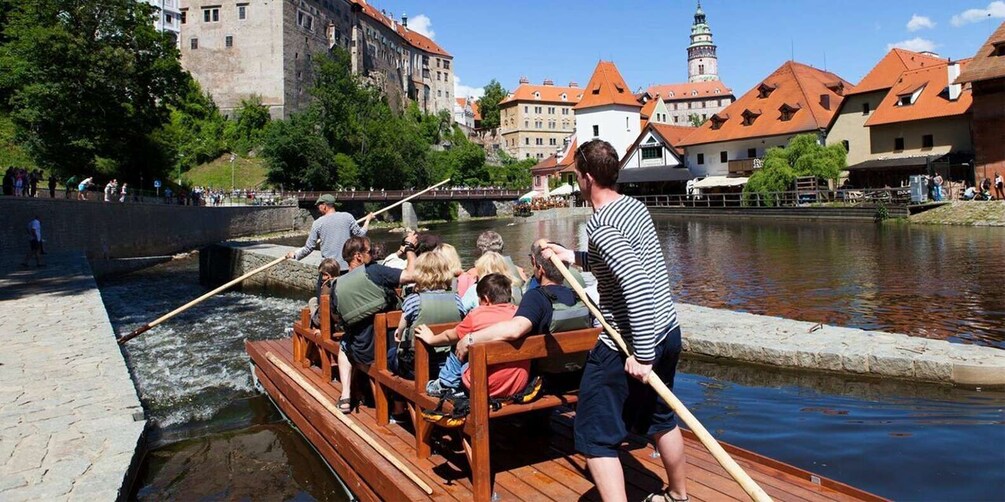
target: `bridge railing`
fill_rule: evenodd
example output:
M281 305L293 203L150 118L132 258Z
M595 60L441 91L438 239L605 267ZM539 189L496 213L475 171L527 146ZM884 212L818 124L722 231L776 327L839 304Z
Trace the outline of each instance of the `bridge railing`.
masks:
M382 190L366 191L356 190L348 191L335 191L286 192L286 196L291 196L303 201L315 200L323 194L331 194L338 201L391 201L400 200L420 192L422 190ZM499 200L516 199L523 194L523 190L474 188L468 189L436 189L421 195L416 199L425 201L436 200Z
M825 190L815 191L793 191L758 193L750 194L745 199L743 193L695 194L691 195L679 194L634 196L650 207L792 207L823 203L905 205L910 204L910 193L908 187L888 189Z

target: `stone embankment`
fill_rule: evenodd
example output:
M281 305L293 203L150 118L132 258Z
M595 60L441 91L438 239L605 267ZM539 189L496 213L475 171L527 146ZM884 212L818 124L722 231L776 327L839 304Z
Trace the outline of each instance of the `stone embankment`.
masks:
M48 268L17 269L18 258L9 256L0 263L0 329L4 346L0 353L0 500L114 500L126 497L123 491L147 422L84 253L48 254Z
M872 377L903 379L913 381L972 386L1005 386L1005 351L993 348L931 340L899 334L823 325L813 323L686 304L677 304L684 334L684 347L688 354L705 358L718 358L783 368ZM215 282L223 282L288 252L292 247L267 244L231 244L212 247L203 253L213 257L208 261L199 260L203 266L212 263L214 270ZM314 253L302 262L289 261L280 265L283 269L261 277L265 284L300 290L309 296L315 289L318 254Z
M986 226L1005 227L1005 201L995 200L997 201L955 201L946 205L910 216L911 223L974 226Z

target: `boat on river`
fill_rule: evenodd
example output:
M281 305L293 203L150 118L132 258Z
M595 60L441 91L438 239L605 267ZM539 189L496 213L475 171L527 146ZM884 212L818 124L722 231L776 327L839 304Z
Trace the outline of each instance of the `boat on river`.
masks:
M340 397L340 383L335 379L339 333L331 333L326 301L321 301L321 332L310 329L309 313L304 309L289 338L245 342L257 383L360 500L539 500L600 499L582 456L574 451L572 433L576 393L545 395L527 404L508 404L497 409L488 407L486 368L488 364L588 351L595 341L598 329L529 337L517 343L497 342L473 345L468 357L472 368L471 411L463 427L443 429L422 419L420 410L433 408L438 402L423 391L429 372L428 347L416 343L415 382L391 375L382 358L356 374L373 395L373 406L361 406L345 417L333 407ZM876 495L725 443L729 455L775 500L885 500ZM690 500L750 500L745 491L734 481L690 431L684 430ZM640 500L650 493L660 492L667 482L662 462L642 437L632 437L623 445L621 459L624 466L629 500ZM401 312L378 315L375 324L375 354L386 353L387 329L396 326ZM405 399L412 418L399 423L389 418L389 404L392 399ZM438 332L452 325L432 326Z

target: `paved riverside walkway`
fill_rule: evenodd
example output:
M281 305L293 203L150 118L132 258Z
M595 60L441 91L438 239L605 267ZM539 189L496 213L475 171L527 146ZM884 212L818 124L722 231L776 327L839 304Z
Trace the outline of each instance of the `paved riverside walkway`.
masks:
M116 500L119 496L146 424L140 401L115 338L91 270L83 254L49 254L46 268L19 269L20 256L5 256L0 264L0 500Z
M685 352L702 357L723 359L793 369L968 386L1005 386L1005 349L926 339L900 334L824 325L817 327L816 323L677 303ZM240 252L221 252L222 244L214 253L237 263L217 262L212 266L217 270L228 271L235 276L250 270L295 248L265 243L238 243L228 245ZM315 290L316 270L319 253L313 253L303 262L289 261L281 264L282 272L262 276L259 280L312 294ZM220 283L233 277L216 277ZM593 279L587 276L588 285Z

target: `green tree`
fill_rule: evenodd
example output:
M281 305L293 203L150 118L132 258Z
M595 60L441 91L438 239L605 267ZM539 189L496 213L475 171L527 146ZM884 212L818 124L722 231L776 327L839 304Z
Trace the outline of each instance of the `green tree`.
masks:
M179 101L171 107L169 123L164 126L161 143L172 146L175 172L185 172L197 165L214 160L228 150L224 138L227 122L209 95L202 92L201 87L193 78L187 75Z
M184 78L174 41L168 35L155 31L152 21L156 9L146 3L133 0L104 0L100 2L68 2L64 0L44 0L20 1L4 0L3 42L0 46L0 94L16 127L16 139L39 165L64 176L94 169L99 158L115 162L102 161L102 167L115 166L119 178L132 180L147 175L147 180L168 170L172 163L170 148L158 142L158 129L169 120L169 106L177 102Z
M235 120L228 122L225 130L227 142L232 150L242 155L246 155L261 144L265 128L271 119L268 107L262 104L261 96L253 95L251 97L241 100L241 104L236 114Z
M484 87L484 94L478 102L479 110L482 117L481 124L483 128L492 129L499 127L500 123L500 118L499 103L507 97L508 92L497 80L493 79Z
M793 138L785 148L770 148L765 154L763 166L752 175L745 186L743 192L745 201L753 200L759 193L761 201L773 205L776 201L775 193L791 190L796 177L811 176L835 181L846 166L846 153L842 145L820 146L817 134L802 134Z
M700 127L704 122L704 120L700 118L699 114L693 113L689 114L687 118L689 123L692 127Z
M358 170L350 157L336 154L321 135L320 112L315 106L305 111L294 114L286 120L271 122L266 129L262 153L269 167L268 180L272 183L294 188L320 190L342 186L351 186L356 180L349 180L345 183L340 183L338 167L353 171L353 177Z

